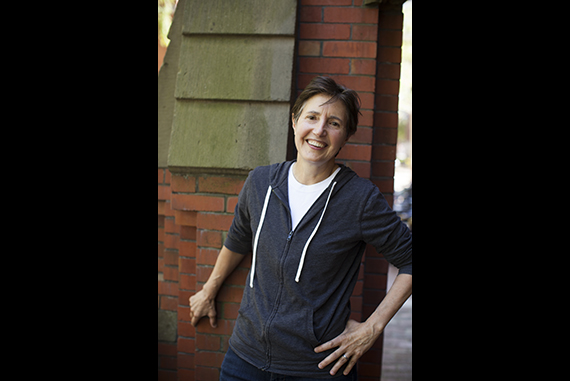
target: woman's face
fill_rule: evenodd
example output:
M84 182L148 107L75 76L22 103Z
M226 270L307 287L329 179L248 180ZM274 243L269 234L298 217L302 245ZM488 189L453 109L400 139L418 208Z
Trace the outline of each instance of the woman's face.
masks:
M304 107L297 123L295 119L293 115L293 127L295 131L295 140L297 149L299 154L298 161L303 160L307 162L319 165L325 164L333 160L348 141L347 124L347 112L346 108L342 102L338 101L332 104L323 105L332 98L326 95L317 95L309 100Z

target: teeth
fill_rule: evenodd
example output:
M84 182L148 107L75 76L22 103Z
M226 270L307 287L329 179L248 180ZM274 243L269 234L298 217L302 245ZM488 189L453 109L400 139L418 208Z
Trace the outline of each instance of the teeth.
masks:
M308 143L313 146L320 148L324 148L327 146L324 144L313 140L309 140Z

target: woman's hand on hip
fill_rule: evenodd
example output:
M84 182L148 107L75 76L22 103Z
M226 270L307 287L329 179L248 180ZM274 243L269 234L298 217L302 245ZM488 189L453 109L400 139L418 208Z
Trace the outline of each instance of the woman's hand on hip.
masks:
M321 370L336 362L337 362L331 371L331 375L336 375L342 368L346 366L344 374L348 376L360 358L370 350L383 332L376 332L373 326L368 323L359 323L350 319L343 334L331 341L320 346L315 349L315 353L320 353L337 348L339 349L318 365Z

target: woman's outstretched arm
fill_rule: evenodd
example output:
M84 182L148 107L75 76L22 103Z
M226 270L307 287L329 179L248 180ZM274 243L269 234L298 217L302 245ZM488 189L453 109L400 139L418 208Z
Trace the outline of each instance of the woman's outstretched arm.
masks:
M214 269L209 279L201 291L190 298L190 311L191 323L195 328L203 317L209 317L212 328L217 328L217 321L216 298L225 280L229 277L245 257L240 254L232 252L224 246L219 255Z

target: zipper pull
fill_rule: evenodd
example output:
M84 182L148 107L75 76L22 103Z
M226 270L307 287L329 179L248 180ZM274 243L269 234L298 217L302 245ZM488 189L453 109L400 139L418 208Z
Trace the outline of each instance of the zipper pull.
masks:
M288 237L287 242L291 242L292 238L294 234L294 231L291 231Z

